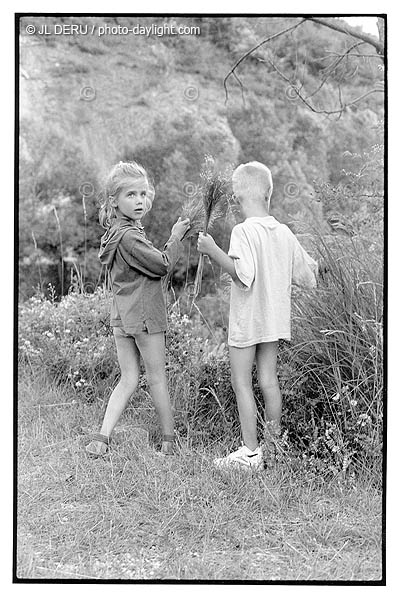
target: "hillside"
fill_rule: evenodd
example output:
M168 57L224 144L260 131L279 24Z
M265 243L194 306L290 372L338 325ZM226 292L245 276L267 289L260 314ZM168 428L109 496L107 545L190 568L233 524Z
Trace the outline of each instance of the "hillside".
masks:
M256 43L287 25L290 19L264 18L92 18L25 18L21 21L20 56L20 204L25 207L20 216L21 295L30 295L40 276L41 283L50 279L60 290L60 255L70 267L74 261L84 272L85 280L94 283L100 275L96 255L101 230L97 223L96 197L103 177L114 162L135 157L143 162L155 180L157 192L155 205L146 225L156 244L162 244L179 212L183 200L196 189L204 154L212 154L220 167L246 160L260 160L269 165L274 176L273 212L280 219L288 221L320 211L310 203L314 179L337 185L344 180L343 169L352 170L349 154L361 152L379 140L375 128L382 115L382 96L374 94L344 113L339 119L313 113L290 93L290 87L264 62L250 57L237 71L244 85L244 92L232 77L229 81L229 95L226 103L223 81L237 59ZM308 23L288 37L279 39L271 46L275 59L296 81L302 64L302 76L307 85L316 87L326 70L326 57L333 48L340 49L344 42L340 34ZM175 36L91 35L27 35L25 25L34 23L37 32L44 23L52 33L55 23L121 26L163 24L177 20L181 23L200 26L200 35ZM324 86L315 97L322 106L334 105L337 98L337 82L341 81L342 95L356 97L372 87L382 75L378 70L378 61L359 62L356 72L350 64ZM268 56L268 48L258 53L258 59Z

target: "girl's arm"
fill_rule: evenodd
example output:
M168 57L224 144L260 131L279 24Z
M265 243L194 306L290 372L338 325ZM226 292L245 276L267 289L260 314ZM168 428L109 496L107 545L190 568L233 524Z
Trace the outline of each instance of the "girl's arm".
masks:
M173 269L182 252L183 246L181 240L190 227L189 219L183 219L179 218L172 228L170 237L164 247L163 251L158 250L147 238L145 235L137 230L128 230L123 237L121 241L121 253L128 264L133 268L143 273L149 277L158 278L165 276Z
M161 278L171 271L176 263L182 251L183 245L179 238L172 234L161 252L142 234L131 232L127 232L121 241L121 253L126 262L133 268L152 278Z

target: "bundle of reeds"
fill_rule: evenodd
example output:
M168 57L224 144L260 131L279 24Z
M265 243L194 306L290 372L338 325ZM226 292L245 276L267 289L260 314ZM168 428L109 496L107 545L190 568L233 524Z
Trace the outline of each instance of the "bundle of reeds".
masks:
M188 236L197 235L200 231L207 234L217 220L225 215L229 201L230 193L230 171L220 172L216 170L214 159L210 156L206 156L200 175L202 182L197 192L184 203L182 210L182 218L189 218L191 226ZM201 254L199 259L194 286L193 296L194 300L200 292L204 265L204 254Z

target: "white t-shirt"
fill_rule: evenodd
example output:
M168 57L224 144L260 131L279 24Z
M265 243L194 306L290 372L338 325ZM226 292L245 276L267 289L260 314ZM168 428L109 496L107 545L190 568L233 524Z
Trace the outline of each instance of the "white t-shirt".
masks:
M317 264L302 247L296 237L286 225L280 223L272 216L252 217L233 227L228 255L234 259L235 270L240 282L232 282L231 291L228 344L237 347L247 347L255 344L283 339L290 340L291 290L292 283L311 288L316 286Z

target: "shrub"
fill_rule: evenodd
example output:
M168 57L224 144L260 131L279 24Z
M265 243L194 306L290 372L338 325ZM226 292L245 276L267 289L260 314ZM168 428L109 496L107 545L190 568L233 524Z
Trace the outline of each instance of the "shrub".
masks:
M323 259L326 270L318 288L313 293L294 289L292 343L281 342L278 371L283 398L282 422L288 446L313 470L338 474L353 470L366 470L375 477L380 476L383 418L382 275L381 245L378 235L372 245L360 236L352 237L336 236L314 236L314 254ZM22 366L30 366L33 372L40 369L56 382L69 382L73 391L85 401L92 400L114 386L118 371L115 348L108 319L110 294L99 288L92 295L72 291L58 303L41 295L32 298L20 306L19 345ZM235 443L241 438L236 403L231 385L225 328L221 324L216 304L203 298L202 306L207 315L206 320L200 308L190 313L190 299L181 296L169 309L169 328L167 334L167 371L172 403L175 409L177 430L190 441L202 439ZM261 435L263 427L263 403L254 368L253 381ZM132 398L134 405L143 401L143 391L148 399L145 377L143 373L138 393Z
M21 305L19 312L18 342L22 366L29 366L34 374L39 369L51 379L59 383L69 382L73 391L85 399L92 401L104 386L110 378L114 379L116 375L116 354L109 324L109 295L99 288L92 294L85 294L73 291L58 302L41 294L33 297Z
M327 271L317 290L311 293L297 292L294 297L293 343L281 356L286 368L283 384L285 392L285 418L293 440L311 460L321 459L333 469L345 471L351 462L359 468L380 469L383 416L383 350L382 327L383 309L381 245L378 236L373 244L360 237L330 236L316 238L315 252L324 263Z

